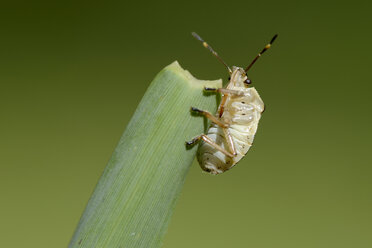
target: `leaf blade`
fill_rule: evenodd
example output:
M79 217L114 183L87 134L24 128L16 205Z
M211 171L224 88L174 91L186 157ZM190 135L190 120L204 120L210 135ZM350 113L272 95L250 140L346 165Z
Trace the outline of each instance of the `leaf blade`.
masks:
M216 111L216 98L203 96L203 87L221 87L221 80L211 81L196 80L189 72L182 69L176 61L165 68L158 74L150 85L122 136L89 201L69 246L72 247L160 247L177 199L180 193L188 171L196 152L196 147L186 151L184 142L203 132L203 119L191 116L189 112L191 105L211 111Z

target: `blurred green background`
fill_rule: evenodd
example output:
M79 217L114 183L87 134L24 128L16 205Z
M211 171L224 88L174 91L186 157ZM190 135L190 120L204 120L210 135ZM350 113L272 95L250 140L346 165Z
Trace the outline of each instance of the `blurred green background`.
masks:
M212 1L169 1L165 2L107 1L19 1L0 5L0 195L0 247L66 247L99 177L142 96L157 72L175 60L199 79L227 79L227 71L189 33L195 31L208 41L230 65L246 66L276 32L280 35L273 46L250 71L250 76L267 107L259 127L254 146L244 160L232 170L220 176L212 176L202 173L197 163L193 165L178 203L164 242L164 247L252 247L259 248L338 247L372 247L372 239L371 96L371 6L370 1L237 1L220 3Z

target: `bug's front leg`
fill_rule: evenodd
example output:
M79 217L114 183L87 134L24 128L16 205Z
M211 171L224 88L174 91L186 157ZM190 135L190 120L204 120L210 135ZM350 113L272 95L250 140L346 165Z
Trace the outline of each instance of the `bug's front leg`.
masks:
M221 118L224 112L225 105L228 98L228 95L226 94L222 96L221 102L219 106L218 112L218 116Z
M201 140L202 140L210 145L227 156L232 158L233 156L234 158L235 154L233 154L226 150L224 148L217 144L211 139L206 135L204 134L202 134L192 139L191 141L187 142L186 143L187 146L191 146L195 144L197 142Z
M223 94L219 108L219 117L222 117L223 114L226 101L227 101L228 95L241 96L243 96L245 93L243 91L227 89L223 88L211 88L205 87L204 90L210 92L218 92Z
M211 88L205 87L204 90L210 92L217 92L221 93L225 95L244 96L245 94L245 92L243 91L238 90L234 90L222 88Z

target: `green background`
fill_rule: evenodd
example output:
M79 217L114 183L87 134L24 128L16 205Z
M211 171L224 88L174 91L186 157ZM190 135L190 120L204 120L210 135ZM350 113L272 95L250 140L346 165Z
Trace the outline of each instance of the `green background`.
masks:
M276 32L279 38L250 71L250 76L267 107L259 127L254 146L244 160L232 170L220 176L212 176L202 173L196 162L191 169L164 242L164 247L252 247L259 248L338 247L372 247L372 229L371 108L371 22L369 1L233 1L221 3L210 1L159 2L121 1L19 1L1 5L0 12L0 227L0 247L66 247L97 181L143 94L156 73L175 60L199 79L227 79L227 71L189 33L196 31L213 46L229 65L246 66Z

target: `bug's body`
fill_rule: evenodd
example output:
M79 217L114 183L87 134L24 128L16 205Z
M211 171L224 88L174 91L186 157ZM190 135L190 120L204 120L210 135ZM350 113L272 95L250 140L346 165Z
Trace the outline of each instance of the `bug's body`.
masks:
M216 115L224 122L229 124L228 131L231 135L232 140L236 151L236 155L232 157L229 156L216 149L208 143L204 142L201 144L198 150L197 158L202 169L213 174L219 174L231 168L243 158L248 151L253 142L259 120L264 109L264 104L255 88L253 87L247 88L244 82L247 78L242 68L234 68L230 81L226 88L230 90L235 90L241 92L243 95L227 95L225 103L221 103ZM229 147L227 143L228 137L226 137L223 128L214 123L212 123L206 134L213 141L224 149L229 151ZM223 112L221 117L219 117L219 113L223 107Z
M218 92L222 94L222 98L216 114L213 115L208 112L192 107L192 111L198 112L211 120L211 124L206 134L201 134L185 144L192 145L200 140L204 141L200 146L197 153L197 157L200 165L203 170L212 174L220 174L230 169L242 159L248 151L252 144L262 112L264 111L264 104L255 88L247 86L252 82L247 77L247 72L257 60L269 48L278 35L274 36L270 42L253 60L246 69L235 67L230 68L206 42L199 36L195 33L192 34L195 38L202 42L203 46L208 49L228 69L230 75L229 82L225 88L213 89L208 87L204 90Z

